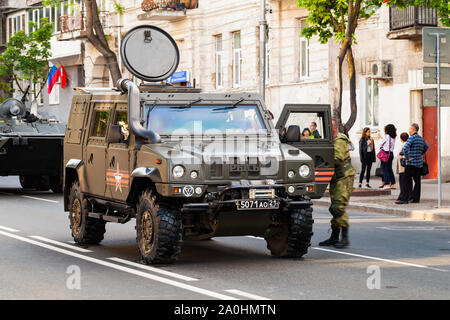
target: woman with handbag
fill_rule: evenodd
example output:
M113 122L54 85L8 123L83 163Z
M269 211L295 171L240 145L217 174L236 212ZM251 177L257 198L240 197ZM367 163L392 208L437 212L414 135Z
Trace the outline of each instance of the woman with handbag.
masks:
M384 128L385 136L381 142L380 146L380 150L377 156L381 162L381 166L383 173L383 183L379 188L388 189L395 189L395 176L392 167L394 156L393 151L395 147L395 139L397 135L396 128L393 124L389 124Z
M363 129L361 138L359 144L359 149L361 165L361 171L359 179L359 188L361 188L364 177L366 174L366 187L371 188L370 183L369 185L370 180L370 176L372 164L376 161L375 154L374 141L371 135L370 128L367 127Z

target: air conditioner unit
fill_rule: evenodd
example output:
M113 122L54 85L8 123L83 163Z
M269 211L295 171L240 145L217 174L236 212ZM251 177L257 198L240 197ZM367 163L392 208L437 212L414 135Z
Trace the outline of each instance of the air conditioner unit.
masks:
M392 79L392 64L390 61L384 60L376 60L378 61L374 61L370 62L369 78L376 79L384 80L388 80Z

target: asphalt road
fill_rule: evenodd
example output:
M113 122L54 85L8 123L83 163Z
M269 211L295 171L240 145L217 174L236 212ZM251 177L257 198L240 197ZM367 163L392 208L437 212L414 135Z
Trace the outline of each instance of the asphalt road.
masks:
M350 247L342 250L318 247L318 242L328 237L329 215L326 209L315 208L314 215L315 222L313 244L306 256L298 260L277 259L270 256L263 239L251 237L215 238L209 241L183 243L181 256L175 265L151 267L140 264L135 238L134 220L125 225L108 224L105 239L101 245L81 248L74 245L71 237L67 215L63 210L62 196L47 192L23 191L15 177L0 177L0 299L160 299L164 300L217 299L441 299L450 299L450 225L376 214L351 212Z

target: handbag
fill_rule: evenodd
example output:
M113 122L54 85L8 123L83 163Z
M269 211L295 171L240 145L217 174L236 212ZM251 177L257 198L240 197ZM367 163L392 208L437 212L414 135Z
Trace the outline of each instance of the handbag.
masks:
M389 153L387 153L382 149L378 152L377 157L378 158L383 162L387 162L389 161L390 153L391 153L390 148L390 139L391 139L389 136Z
M425 161L424 159L421 173L421 176L425 176L429 174L429 167L426 160L426 153L425 156Z

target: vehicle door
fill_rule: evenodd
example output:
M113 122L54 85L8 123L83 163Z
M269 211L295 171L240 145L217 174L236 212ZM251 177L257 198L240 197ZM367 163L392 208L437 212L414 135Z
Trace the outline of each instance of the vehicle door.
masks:
M117 141L109 143L107 150L106 175L106 197L118 201L125 202L129 193L130 181L130 163L131 155L128 119L128 111L127 104L117 104L112 119L112 126L119 126L121 131L122 138L120 142ZM111 126L109 130L113 130Z
M95 102L91 117L91 125L86 147L86 152L84 152L84 162L86 165L86 184L87 188L86 193L99 197L104 197L106 188L105 168L106 156L106 150L107 146L106 141L106 135L108 131L111 116L112 104L96 103Z
M331 109L330 105L299 104L287 104L283 109L277 122L276 127L279 131L282 142L292 145L300 149L306 153L313 159L315 166L315 173L316 191L313 198L320 198L325 191L334 173L334 151L333 134L331 116ZM311 128L314 123L317 126L316 131L312 132Z

